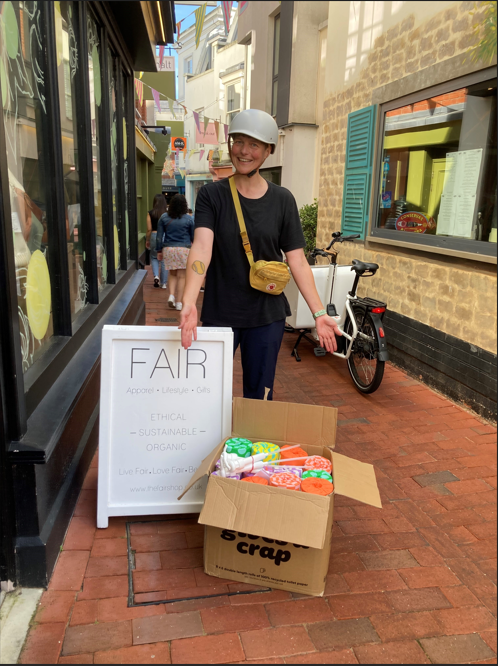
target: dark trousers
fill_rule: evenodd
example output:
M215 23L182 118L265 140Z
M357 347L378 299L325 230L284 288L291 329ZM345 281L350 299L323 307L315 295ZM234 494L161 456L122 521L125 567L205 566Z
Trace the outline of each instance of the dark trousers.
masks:
M277 360L284 332L285 319L265 326L250 328L232 328L234 335L234 355L240 344L243 373L243 398L264 399L265 388L269 388L268 400L273 400L273 389ZM203 322L203 326L210 327L213 325Z

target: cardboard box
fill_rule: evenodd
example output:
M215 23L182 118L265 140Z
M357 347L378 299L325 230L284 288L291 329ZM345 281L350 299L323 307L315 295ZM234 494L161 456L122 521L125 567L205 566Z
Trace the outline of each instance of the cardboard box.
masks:
M333 462L334 494L327 497L247 483L210 475L221 454L226 440L220 443L202 462L186 488L183 495L204 476L209 475L204 505L198 522L205 525L204 560L205 573L216 577L316 596L323 596L329 563L333 521L334 495L339 494L376 507L382 507L373 466L334 452L337 420L337 409L319 406L235 398L233 402L233 436L248 438L253 441L269 441L280 445L298 445L311 455L322 455Z

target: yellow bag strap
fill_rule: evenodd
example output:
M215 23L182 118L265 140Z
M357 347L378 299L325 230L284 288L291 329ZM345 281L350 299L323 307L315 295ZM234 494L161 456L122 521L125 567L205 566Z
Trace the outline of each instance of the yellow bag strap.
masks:
M254 265L254 259L245 224L239 198L238 193L233 176L229 176L230 187L240 229L240 232L244 249L250 265Z

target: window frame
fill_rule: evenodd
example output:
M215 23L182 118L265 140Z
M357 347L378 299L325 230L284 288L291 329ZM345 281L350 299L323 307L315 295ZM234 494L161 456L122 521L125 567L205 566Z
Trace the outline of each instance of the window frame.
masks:
M193 55L190 55L184 59L184 75L193 75ZM188 66L189 62L191 65L191 71L188 71Z
M273 38L272 61L272 71L271 94L271 113L272 117L276 118L277 114L278 90L278 82L279 70L275 75L275 61L279 62L281 31L281 15L280 12L273 17ZM276 43L277 23L278 21L279 38L278 42L279 52L275 52ZM277 84L277 93L275 96L275 81Z
M386 113L404 106L418 102L427 98L441 95L476 84L496 80L496 67L490 67L466 75L449 80L379 104L375 134L375 141L371 193L369 211L369 219L366 240L375 243L391 245L439 254L443 254L490 263L497 263L497 244L478 240L419 234L410 234L410 239L402 240L399 231L382 229L376 226L378 218L378 193L380 189L381 173Z
M234 79L224 84L225 86L226 112L226 122L229 126L233 119L230 114L236 113L240 113L242 109L242 104L243 90L242 81L239 77L238 79ZM229 87L233 85L234 89L237 84L240 84L241 89L239 95L239 108L237 109L228 110L229 99L228 92Z

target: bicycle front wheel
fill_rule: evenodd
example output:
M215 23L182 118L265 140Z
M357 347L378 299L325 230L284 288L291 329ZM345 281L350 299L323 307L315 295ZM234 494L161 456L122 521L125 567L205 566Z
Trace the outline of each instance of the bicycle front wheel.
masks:
M368 394L375 392L381 384L384 373L385 362L378 359L378 348L376 330L370 314L366 313L360 308L356 308L353 310L358 328L359 334L354 342L350 357L347 359L348 369L355 386L361 393ZM353 330L352 322L349 321L345 331L351 335Z

